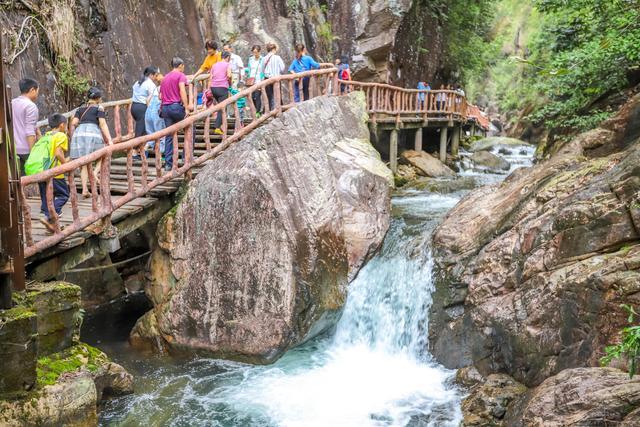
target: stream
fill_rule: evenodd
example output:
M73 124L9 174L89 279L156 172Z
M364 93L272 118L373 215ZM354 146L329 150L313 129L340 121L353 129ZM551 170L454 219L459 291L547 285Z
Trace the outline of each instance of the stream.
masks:
M392 219L391 226L380 251L369 261L350 285L348 298L341 318L333 330L288 352L273 365L255 366L232 362L202 358L175 361L157 357L142 357L128 348L125 341L97 344L136 377L134 394L109 401L101 410L100 424L106 426L281 426L289 427L366 426L458 426L462 418L460 406L464 392L456 387L453 381L455 371L447 370L434 361L428 351L428 314L434 287L432 278L431 233L442 218L467 192L463 190L445 195L408 188L397 191L392 200ZM481 185L499 182L507 176L470 168L463 152L462 175L471 176ZM512 154L502 156L512 163L511 170L531 164L533 149L529 147L511 147Z

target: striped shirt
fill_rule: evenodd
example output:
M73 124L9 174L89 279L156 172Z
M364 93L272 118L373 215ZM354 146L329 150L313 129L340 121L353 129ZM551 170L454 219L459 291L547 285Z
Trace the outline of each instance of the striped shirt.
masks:
M264 62L264 72L265 78L275 77L281 75L285 69L285 65L281 57L275 53L271 53L266 56Z

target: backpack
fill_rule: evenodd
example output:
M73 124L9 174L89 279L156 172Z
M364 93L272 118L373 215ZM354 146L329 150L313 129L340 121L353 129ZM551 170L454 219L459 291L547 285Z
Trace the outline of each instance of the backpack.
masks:
M44 171L45 170L50 169L54 159L51 156L51 147L53 136L51 133L47 133L38 140L31 149L29 156L25 164L25 171L26 175L33 175Z
M348 68L342 68L344 69L340 70L339 77L340 80L347 81L351 80L350 71L350 69Z

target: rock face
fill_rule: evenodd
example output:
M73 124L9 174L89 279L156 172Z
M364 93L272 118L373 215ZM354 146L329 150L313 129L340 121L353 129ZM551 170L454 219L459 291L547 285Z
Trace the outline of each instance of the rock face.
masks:
M636 378L630 380L628 374L619 370L610 368L577 368L563 371L559 374L546 380L539 386L528 392L509 408L504 425L509 426L559 426L638 425L640 418L637 408L640 408L640 379Z
M420 175L431 177L453 177L457 174L438 159L423 151L419 152L412 150L407 150L401 153L401 161L405 162L414 167Z
M437 359L451 368L474 364L483 375L499 372L507 373L528 386L534 386L564 369L597 365L605 346L614 341L627 320L620 303L639 304L640 295L640 140L628 141L627 126L618 126L613 135L611 146L626 148L603 157L590 157L582 143L589 140L588 147L595 146L590 138L580 137L566 145L548 160L527 170L518 170L499 186L478 189L460 202L447 216L434 234L435 257L439 273L431 320L431 348ZM636 108L625 109L626 119L634 117L640 107L640 97L636 97ZM614 122L626 122L619 116Z
M20 78L27 76L37 78L41 84L40 109L43 117L54 111L66 111L78 106L84 96L76 90L81 77L105 90L105 100L125 99L131 95L130 88L145 67L153 64L167 71L171 57L180 55L185 61L188 74L198 68L205 54L204 40L231 41L237 53L247 60L252 45L276 42L281 48L280 53L287 64L293 59L294 43L304 43L318 60L329 63L341 55L352 57L353 77L358 80L392 82L414 86L419 78L432 81L442 70L446 44L441 24L431 11L419 2L410 0L345 0L328 2L317 0L279 0L269 1L247 0L207 0L193 1L157 0L151 8L139 8L139 3L129 0L44 0L8 2L0 11L0 21L10 84L15 89ZM26 43L26 49L20 53L28 34L38 34ZM60 60L66 60L70 67L62 67ZM21 43L16 43L22 29Z
M345 301L348 283L381 242L389 225L391 188L393 177L369 142L364 99L359 93L346 97L317 98L286 112L226 151L199 174L173 212L167 215L159 227L159 248L151 262L151 284L146 291L156 306L133 328L132 343L159 342L170 349L196 351L217 356L260 362L271 362L287 349L320 332L330 325Z
M494 171L508 171L511 167L510 163L501 157L493 154L488 151L479 151L474 153L471 157L472 162L477 166L486 168L490 169Z
M472 426L478 426L499 425L505 417L510 404L521 395L527 391L526 387L514 380L510 376L503 374L491 374L481 383L472 388L470 394L464 399L462 405L463 417L463 424L465 427Z

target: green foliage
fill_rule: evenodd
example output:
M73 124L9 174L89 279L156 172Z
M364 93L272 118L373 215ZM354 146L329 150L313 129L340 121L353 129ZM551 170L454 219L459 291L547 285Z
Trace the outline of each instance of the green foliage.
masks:
M56 65L55 70L57 78L56 88L58 95L62 97L64 101L69 107L77 104L77 101L83 99L90 86L90 82L89 79L82 76L78 73L74 65L70 62L63 59L59 59Z
M632 325L638 315L632 306L624 304L620 306L628 312L628 322L631 326L625 327L621 332L621 342L616 345L605 347L606 356L601 359L601 364L604 366L608 365L615 359L627 358L629 365L629 374L631 379L635 375L637 368L637 364L640 357L640 325Z
M471 75L467 82L470 88L467 92L474 97L484 96L496 100L503 111L526 110L532 122L566 133L591 129L612 113L603 109L598 103L627 86L627 71L640 65L640 0L532 0L524 3L511 0L501 0L498 4L494 29L485 49L488 66L487 71Z

